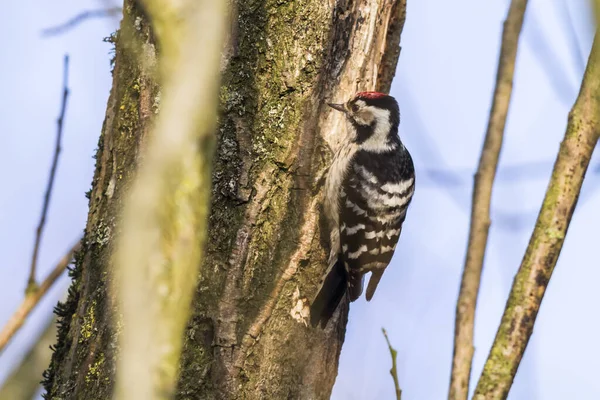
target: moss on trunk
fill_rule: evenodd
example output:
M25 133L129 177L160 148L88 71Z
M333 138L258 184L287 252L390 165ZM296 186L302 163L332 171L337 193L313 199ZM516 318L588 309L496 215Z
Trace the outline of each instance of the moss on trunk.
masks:
M329 158L325 143L334 139L339 120L321 107L329 98L346 98L356 91L390 87L405 10L405 1L373 0L324 2L320 0L255 0L236 3L237 16L227 52L220 99L221 110L212 183L212 199L206 255L194 302L194 311L187 328L177 397L183 399L327 399L334 383L346 323L347 307L343 307L326 330L314 330L304 324L306 307L325 268L326 246L319 228L320 178ZM77 256L69 299L58 307L60 325L58 342L45 382L48 399L84 398L109 399L112 391L118 327L111 325L113 314L107 291L111 272L110 257L116 216L154 113L158 111L160 97L157 83L140 66L138 57L155 58L155 44L148 21L133 0L126 0L121 30L117 36L113 84L98 149L96 170L90 197L90 210L81 252Z

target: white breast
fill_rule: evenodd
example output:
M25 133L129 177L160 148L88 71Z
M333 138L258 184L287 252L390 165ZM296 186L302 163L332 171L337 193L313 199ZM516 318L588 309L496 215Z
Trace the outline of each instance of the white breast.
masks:
M358 149L357 145L351 142L347 142L340 146L335 155L326 180L326 189L324 205L325 212L330 224L331 232L331 257L337 257L339 250L340 243L339 238L339 206L341 191L341 186L348 171L350 162Z
M348 172L350 162L358 149L357 145L353 143L346 143L339 148L335 155L326 180L326 187L325 208L328 218L335 222L335 226L339 226L339 203L342 183Z

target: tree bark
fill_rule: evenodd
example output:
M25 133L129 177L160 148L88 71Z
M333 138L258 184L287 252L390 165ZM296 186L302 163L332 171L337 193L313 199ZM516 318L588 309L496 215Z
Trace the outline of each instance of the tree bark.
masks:
M220 95L220 115L215 158L213 165L211 209L207 244L193 304L193 314L186 328L177 399L328 399L335 379L349 307L342 307L325 330L307 327L308 299L312 297L326 265L327 233L322 231L319 211L322 177L330 157L327 146L334 146L343 130L342 118L326 109L327 100L345 100L359 90L388 91L395 71L406 6L405 0L295 0L258 0L233 3L237 15L223 59L223 82ZM154 117L160 107L160 87L146 67L155 64L158 47L146 16L133 0L125 0L123 21L117 37L113 83L96 159L97 166L90 196L90 209L82 250L78 253L68 300L56 308L60 319L58 344L44 382L48 399L84 398L109 399L112 393L115 362L119 349L116 340L120 327L112 323L115 312L107 290L113 273L111 258L116 218Z

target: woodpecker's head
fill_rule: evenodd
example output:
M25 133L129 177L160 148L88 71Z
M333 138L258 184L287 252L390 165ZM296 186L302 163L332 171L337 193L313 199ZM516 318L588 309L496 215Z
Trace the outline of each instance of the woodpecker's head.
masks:
M336 110L344 113L347 119L348 123L349 132L351 140L366 150L381 152L395 149L399 143L398 135L399 115L399 108L395 99L391 96L377 92L360 92L347 102L342 104L335 104L329 103L328 105Z

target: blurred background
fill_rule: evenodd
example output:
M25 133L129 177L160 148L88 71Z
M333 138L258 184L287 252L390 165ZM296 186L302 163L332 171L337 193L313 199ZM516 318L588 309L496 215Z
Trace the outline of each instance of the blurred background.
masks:
M332 400L394 399L389 352L380 329L385 327L398 354L399 379L405 399L432 400L447 398L454 331L454 313L467 242L472 184L486 126L497 66L501 32L510 0L457 0L408 0L407 20L402 37L402 52L391 94L399 100L402 117L400 135L413 155L417 172L417 188L396 254L374 299L368 304L362 299L353 304ZM34 238L53 152L61 96L64 53L70 54L70 97L66 116L61 157L38 263L38 280L42 280L83 232L88 210L84 193L91 187L95 152L111 84L110 65L112 46L102 41L118 27L118 17L94 17L59 35L44 36L43 29L61 24L82 12L120 5L98 0L59 0L51 3L25 0L3 3L0 28L0 87L4 90L0 102L0 252L4 260L0 272L0 325L4 325L23 299ZM528 243L567 121L567 114L576 98L593 38L594 26L589 0L530 0L520 41L512 100L492 203L492 223L476 317L475 350L471 386L476 383L493 340L512 281ZM532 337L510 393L510 400L600 399L600 319L594 305L600 304L600 267L595 249L600 223L600 157L593 158L560 259L549 286ZM0 384L10 374L47 325L54 305L65 293L69 281L64 275L34 312L0 358Z

